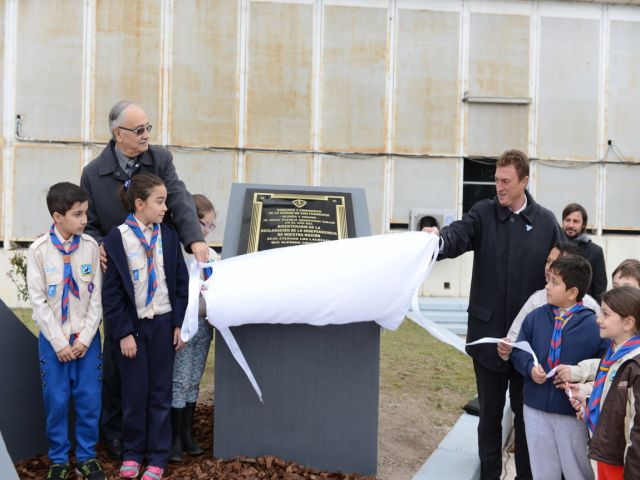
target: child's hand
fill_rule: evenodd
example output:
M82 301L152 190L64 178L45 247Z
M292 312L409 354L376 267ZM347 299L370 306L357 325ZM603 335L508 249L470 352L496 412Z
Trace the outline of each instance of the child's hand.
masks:
M180 327L176 327L174 331L173 344L175 348L175 351L178 351L184 347L185 343L185 342L182 341L181 336L181 329Z
M76 340L72 346L72 350L76 357L77 358L83 358L86 353L88 349L87 345L86 347L81 341Z
M535 365L531 370L531 377L533 381L539 384L544 384L546 380L546 374L544 370L540 365Z
M584 413L587 405L586 404L584 397L583 397L582 401L575 398L571 398L570 402L572 406L576 411L576 416L579 420L583 420L584 418Z
M107 258L107 253L105 248L103 244L100 244L99 250L100 262L101 268L103 272L106 272L107 268L108 261Z
M137 351L137 345L134 336L131 334L122 338L120 341L120 346L122 355L126 358L130 358L132 359L136 357Z
M571 366L561 364L556 367L556 372L553 380L556 385L560 388L562 388L560 385L567 383L571 381Z
M562 385L558 385L558 388L564 388L564 393L566 393L570 400L575 400L583 404L588 400L584 393L580 392L580 386L576 383L566 383Z
M64 363L72 361L76 359L76 355L70 345L66 345L65 347L56 353L57 357L60 362Z
M505 337L500 340L504 340L497 343L497 347L498 355L505 360L507 360L512 350L512 346L510 345L511 341L508 337ZM509 342L509 344L508 344L504 342Z

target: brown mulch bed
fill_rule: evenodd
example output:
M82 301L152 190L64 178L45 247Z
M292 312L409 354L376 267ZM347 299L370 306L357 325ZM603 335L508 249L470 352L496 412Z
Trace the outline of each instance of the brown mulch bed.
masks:
M201 446L208 446L208 452L199 457L184 456L183 464L170 464L165 476L165 480L208 479L255 480L259 479L272 480L374 480L374 477L367 477L355 474L348 474L333 472L325 472L303 466L293 462L287 462L277 457L271 456L264 456L256 458L238 458L227 460L214 459L211 455L211 447L213 440L213 407L197 405L194 422L194 435ZM45 479L49 464L45 454L22 461L15 466L20 479ZM120 461L110 459L106 454L105 446L98 444L98 457L109 479L117 477Z

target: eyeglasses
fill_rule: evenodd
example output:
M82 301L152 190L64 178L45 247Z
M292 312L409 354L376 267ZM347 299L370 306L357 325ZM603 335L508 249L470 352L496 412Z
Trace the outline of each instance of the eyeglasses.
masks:
M148 123L144 125L132 129L121 126L117 127L117 128L121 129L135 133L136 136L142 136L145 132L150 132L152 129L152 125Z
M216 224L214 223L206 223L199 220L200 223L204 231L209 232L215 230L216 226Z

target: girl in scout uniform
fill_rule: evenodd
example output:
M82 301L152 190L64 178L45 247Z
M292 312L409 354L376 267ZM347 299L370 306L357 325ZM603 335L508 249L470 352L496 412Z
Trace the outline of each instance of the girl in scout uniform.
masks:
M153 174L141 173L124 183L120 195L122 203L130 213L123 224L115 228L103 239L109 262L104 277L103 298L104 318L116 352L116 359L121 371L123 422L123 462L119 472L121 478L138 478L143 462L147 464L141 480L161 480L168 461L171 445L171 429L170 418L172 379L175 352L181 348L180 331L188 299L188 275L181 251L177 233L170 227L161 223L167 210L166 202L167 190L162 180Z
M213 328L206 319L206 305L202 296L200 296L198 330L195 336L176 355L173 376L173 388L171 418L173 436L170 461L178 463L182 461L182 452L194 456L201 455L205 451L194 441L192 433L192 425L194 413L199 391L199 387L204 371L213 333ZM205 238L215 229L216 211L210 200L205 195L195 194L193 196L202 233ZM183 248L183 255L187 266L193 261L195 257ZM205 280L211 275L211 267L205 267L202 272ZM210 248L209 261L212 262L217 259L217 253Z
M640 289L629 286L622 286L608 291L602 297L601 313L597 320L602 337L611 339L611 343L603 359L599 361L589 360L571 367L573 378L583 377L582 380L595 380L580 390L587 392L589 397L586 404L582 395L578 393L572 403L579 412L578 417L586 417L587 425L592 436L589 446L589 457L597 462L598 480L620 480L640 479Z

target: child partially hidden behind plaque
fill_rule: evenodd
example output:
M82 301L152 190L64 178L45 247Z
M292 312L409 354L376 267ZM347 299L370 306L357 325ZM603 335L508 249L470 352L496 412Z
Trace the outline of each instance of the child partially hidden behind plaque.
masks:
M205 451L194 441L192 434L192 425L195 407L199 391L199 387L204 371L213 333L213 328L206 319L206 305L204 299L200 294L198 330L194 337L187 342L182 350L178 351L176 355L173 374L173 390L171 414L172 431L173 435L170 461L176 463L181 462L183 452L193 456L200 455ZM203 195L195 194L193 196L202 233L205 238L216 229L216 211L210 200ZM194 259L194 255L186 252L183 246L183 253L186 264L190 265ZM205 280L211 275L211 267L202 268L202 274ZM209 261L213 263L217 258L217 253L210 248Z

